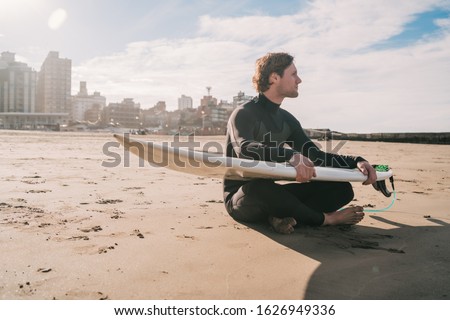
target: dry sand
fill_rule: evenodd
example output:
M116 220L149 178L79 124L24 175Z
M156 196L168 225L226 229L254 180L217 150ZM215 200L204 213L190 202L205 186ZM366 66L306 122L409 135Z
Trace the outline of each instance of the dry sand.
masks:
M140 169L137 160L132 154L130 167L103 168L102 161L112 160L103 153L103 144L114 141L110 133L60 133L0 131L0 176L1 182L0 205L0 299L450 299L450 146L364 142L347 142L340 152L344 154L360 154L374 163L388 163L395 169L397 200L392 209L382 213L368 213L361 224L351 227L300 228L288 236L275 234L265 225L243 225L232 220L225 211L222 201L221 180L203 178L146 166ZM379 208L386 207L391 201L370 188L355 184L355 204ZM139 138L170 141L170 137L143 136ZM219 142L224 143L224 137L213 137ZM211 137L197 137L205 143ZM122 149L113 149L123 155Z

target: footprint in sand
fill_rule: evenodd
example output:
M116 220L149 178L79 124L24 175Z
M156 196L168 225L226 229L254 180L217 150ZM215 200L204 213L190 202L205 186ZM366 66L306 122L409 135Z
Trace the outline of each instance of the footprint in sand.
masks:
M101 254L106 253L111 250L114 250L115 248L115 246L114 245L110 246L100 247L98 250L98 254ZM114 244L117 245L117 243Z
M429 193L420 191L412 191L412 193L424 195L429 195Z
M100 199L95 203L102 204L114 204L123 202L123 200L117 199Z
M104 230L100 227L102 226L93 226L95 227L88 228L78 229L81 231L86 233L93 232L98 232Z
M3 208L10 208L13 206L7 203L2 202L1 204L0 202L0 209Z
M144 237L144 236L140 231L139 229L135 229L133 233L130 235L135 235L140 238L143 239Z
M62 299L87 299L91 300L96 299L101 300L105 300L109 299L107 295L102 292L98 291L97 292L91 291L83 291L78 289L74 289L67 292ZM55 300L58 297L54 297Z
M114 209L110 217L112 219L117 219L122 218L121 216L125 214L125 213L119 210L115 209Z
M134 190L140 190L145 188L143 187L126 187L121 190L125 191Z
M20 295L29 296L34 295L36 292L38 290L32 287L30 282L26 282L25 284L20 283L18 284Z
M223 200L207 200L209 201L205 201L208 203L223 203Z
M197 239L193 236L185 235L177 235L176 237L180 239L186 239L195 240Z
M66 239L68 240L72 240L70 241L77 240L82 240L86 241L90 239L89 238L88 236L73 236L69 238Z
M52 192L52 190L45 189L43 190L31 190L25 192L27 193L45 193Z
M354 226L337 226L319 230L315 228L306 227L302 229L303 234L307 237L319 238L328 243L342 249L350 251L351 248L360 249L366 249L388 251L386 252L405 254L404 250L399 249L382 247L378 241L378 240L391 239L394 237L388 234L361 234L356 231L355 230Z
M22 183L31 184L41 184L46 182L47 181L40 176L36 175L37 176L24 176L21 181Z
M44 228L48 226L52 226L51 225L50 223L42 223L38 225L38 228Z

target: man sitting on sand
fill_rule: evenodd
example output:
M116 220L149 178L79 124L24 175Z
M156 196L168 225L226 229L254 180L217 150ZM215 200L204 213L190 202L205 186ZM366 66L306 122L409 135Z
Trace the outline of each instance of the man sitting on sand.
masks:
M227 211L235 220L245 222L255 222L268 221L276 232L287 234L293 232L296 225L309 225L313 226L351 224L359 223L364 217L363 207L349 207L339 210L353 199L354 194L351 184L347 182L328 182L310 181L315 175L314 166L324 166L342 168L357 168L368 177L363 185L370 185L376 181L376 172L368 162L361 157L345 156L322 152L306 135L297 119L279 106L285 98L293 98L298 96L298 86L301 82L292 56L286 53L269 53L256 61L256 67L253 84L260 95L234 110L228 122L226 156L274 162L286 162L295 167L297 174L296 180L303 183L279 184L271 180L257 179L243 181L224 179L224 200Z

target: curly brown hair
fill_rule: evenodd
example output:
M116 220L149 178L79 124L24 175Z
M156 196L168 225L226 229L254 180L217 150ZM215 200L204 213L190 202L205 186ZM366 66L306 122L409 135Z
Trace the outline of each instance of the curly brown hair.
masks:
M275 72L277 74L282 77L285 69L293 63L294 57L286 53L280 52L282 53L268 53L264 56L256 60L256 64L255 73L252 79L253 84L257 92L264 92L270 88L270 84L269 79L271 74Z

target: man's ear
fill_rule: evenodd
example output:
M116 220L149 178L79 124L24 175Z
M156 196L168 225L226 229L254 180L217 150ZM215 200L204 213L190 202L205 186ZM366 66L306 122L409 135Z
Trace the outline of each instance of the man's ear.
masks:
M273 72L269 77L269 83L271 84L275 83L279 81L280 77L277 73Z

